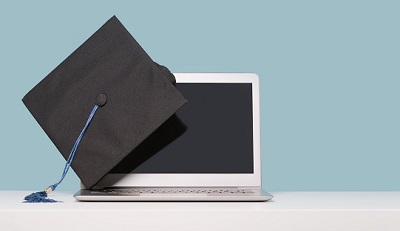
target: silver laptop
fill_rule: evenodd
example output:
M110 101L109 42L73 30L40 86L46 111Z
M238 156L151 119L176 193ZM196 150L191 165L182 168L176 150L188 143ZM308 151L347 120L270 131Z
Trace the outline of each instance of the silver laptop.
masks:
M81 189L74 196L77 200L84 201L267 201L273 197L262 190L261 183L260 119L259 96L259 80L257 75L252 73L174 73L177 83L178 90L188 99L188 103L179 110L153 134L144 141L137 149L117 166L94 187L88 191L81 183Z

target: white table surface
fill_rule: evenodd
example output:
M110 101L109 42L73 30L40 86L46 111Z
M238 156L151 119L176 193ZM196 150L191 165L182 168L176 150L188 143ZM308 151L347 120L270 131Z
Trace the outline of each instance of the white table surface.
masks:
M142 230L237 230L368 230L400 230L400 192L273 192L274 199L268 202L78 202L72 196L73 192L55 192L51 194L51 198L62 201L62 203L22 203L22 198L32 192L24 191L0 191L0 230Z

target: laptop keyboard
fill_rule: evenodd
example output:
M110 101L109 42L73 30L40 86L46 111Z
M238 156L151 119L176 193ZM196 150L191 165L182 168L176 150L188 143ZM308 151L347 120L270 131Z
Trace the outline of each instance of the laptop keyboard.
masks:
M155 189L149 188L143 188L141 189L109 189L97 190L93 190L92 193L96 194L100 193L101 194L108 194L112 195L119 194L138 194L136 193L143 194L193 194L218 194L216 193L223 194L246 194L253 193L253 190L245 189L190 189L178 189L180 188L174 189L170 188L166 189L154 188Z

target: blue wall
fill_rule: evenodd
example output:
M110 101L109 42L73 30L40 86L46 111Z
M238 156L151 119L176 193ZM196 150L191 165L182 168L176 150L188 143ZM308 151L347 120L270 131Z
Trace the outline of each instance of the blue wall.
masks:
M192 4L181 1L139 1L135 3L119 1L70 1L62 3L28 1L24 2L0 3L0 95L1 99L0 128L1 151L0 170L0 189L19 189L40 190L59 179L64 164L64 160L22 104L21 99L26 93L94 32L110 17L115 14L135 37L154 60L166 65L174 72L257 72L261 79L261 100L263 171L263 187L270 191L285 190L400 190L400 121L400 50L399 13L400 5L398 1L243 1L236 3L229 1L198 1ZM72 171L59 189L76 190L80 181Z

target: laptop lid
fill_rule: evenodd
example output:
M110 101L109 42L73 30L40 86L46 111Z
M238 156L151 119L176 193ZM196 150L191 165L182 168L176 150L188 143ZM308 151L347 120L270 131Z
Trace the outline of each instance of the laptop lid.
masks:
M155 134L148 138L148 145L144 144L139 149L140 155L131 155L101 180L94 188L111 187L261 187L260 127L259 92L259 80L257 75L252 73L174 73L177 81L177 87L190 102L180 109L160 130L159 134ZM134 156L145 156L139 159Z

